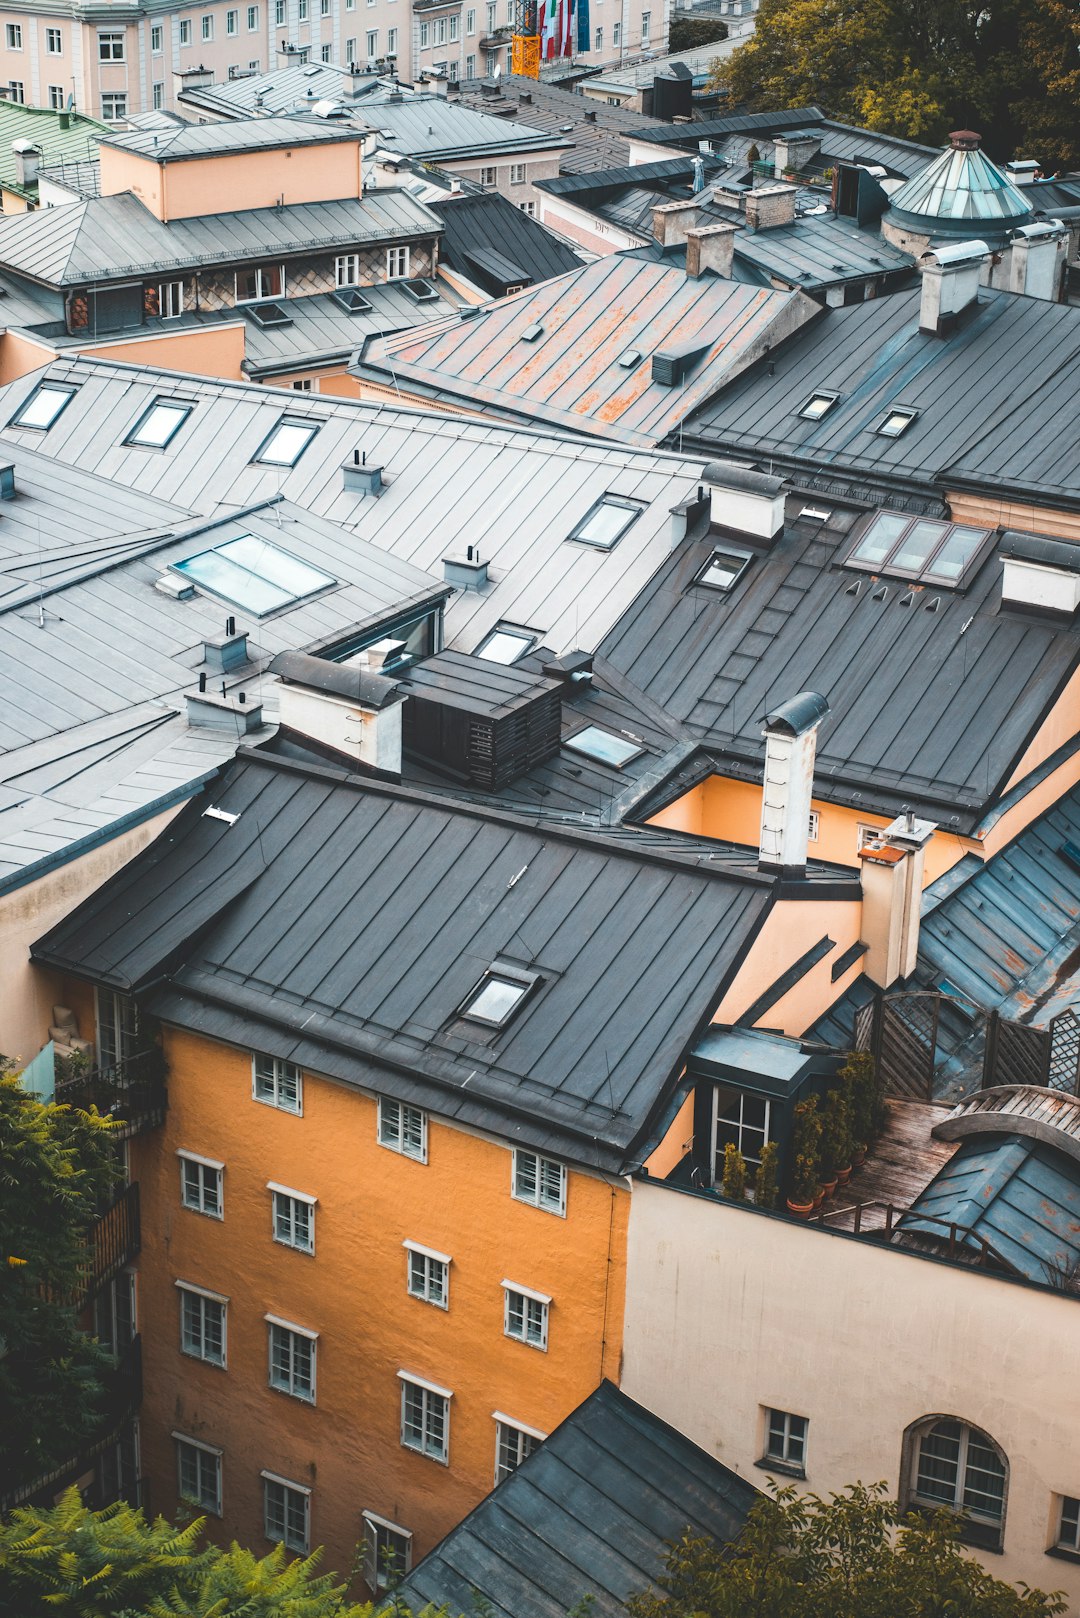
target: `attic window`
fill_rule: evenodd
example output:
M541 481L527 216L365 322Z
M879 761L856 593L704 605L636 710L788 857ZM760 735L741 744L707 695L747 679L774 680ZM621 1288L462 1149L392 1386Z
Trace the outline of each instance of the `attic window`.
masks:
M160 449L166 448L183 423L191 413L193 405L158 398L146 410L123 442L127 445L135 445Z
M889 412L875 430L878 435L894 438L900 437L917 417L918 411L913 409L899 408Z
M570 534L567 538L605 550L610 550L633 524L644 509L641 503L610 494L604 494L592 507L585 517Z
M438 296L437 290L429 280L424 279L408 280L403 283L403 289L414 301L421 302L435 300Z
M719 590L730 590L747 569L751 559L750 554L725 548L714 550L709 560L695 578L695 583Z
M488 660L503 664L512 664L527 653L536 643L536 635L524 630L500 624L485 637L477 647L473 655Z
M334 301L346 312L350 314L356 314L371 311L372 303L357 288L342 288L331 294Z
M252 459L254 463L290 467L294 466L318 430L317 426L305 422L283 417L270 433Z
M459 1007L458 1015L469 1020L480 1022L493 1027L504 1027L539 981L538 975L495 965L488 969Z
M913 518L893 512L877 512L871 518L846 560L846 565L868 571L956 588L963 586L982 560L992 536L992 531L920 517Z
M11 420L9 425L46 430L53 424L73 397L77 389L43 382L24 403L20 410Z
M801 417L814 421L819 421L838 403L840 396L837 392L821 390L816 390L798 412Z
M259 618L336 584L334 578L266 540L245 534L185 560L170 564L173 570L196 585Z
M565 746L599 762L621 768L644 752L644 748L638 743L594 725L588 725L565 739Z

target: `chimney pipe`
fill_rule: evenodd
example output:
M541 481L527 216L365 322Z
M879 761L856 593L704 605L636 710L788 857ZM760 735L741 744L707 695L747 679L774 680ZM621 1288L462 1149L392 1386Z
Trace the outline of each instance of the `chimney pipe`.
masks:
M688 229L686 233L686 273L688 277L696 279L711 271L721 278L730 279L732 274L734 241L737 227L729 222L704 227Z
M981 239L934 248L925 254L919 266L922 277L919 329L923 333L945 337L954 329L964 311L976 304L985 269L990 263L990 248Z
M765 715L766 748L763 787L759 857L759 870L793 878L805 876L817 730L830 711L827 698L817 693L805 690Z
M910 977L916 969L919 939L925 847L937 826L907 813L900 816L859 851L863 894L862 905L861 940L867 946L863 968L869 979L883 989Z

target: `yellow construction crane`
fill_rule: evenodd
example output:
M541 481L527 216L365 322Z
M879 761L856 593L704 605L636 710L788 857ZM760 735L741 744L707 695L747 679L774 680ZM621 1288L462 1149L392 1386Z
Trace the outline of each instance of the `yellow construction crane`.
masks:
M511 53L511 74L538 80L540 73L540 39L538 29L538 0L515 0L514 13L514 24Z

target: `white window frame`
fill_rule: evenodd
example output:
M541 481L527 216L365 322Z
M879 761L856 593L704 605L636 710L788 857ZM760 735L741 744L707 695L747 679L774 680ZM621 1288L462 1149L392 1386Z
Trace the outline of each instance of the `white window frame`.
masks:
M725 1108L738 1101L739 1115L737 1120L720 1119L721 1092L726 1088L722 1085L714 1085L712 1112L712 1160L717 1181L719 1177L718 1142L719 1126L721 1122L736 1132L735 1144L749 1167L756 1168L760 1161L756 1138L761 1132L761 1126L745 1120L746 1101L763 1104L765 1110L763 1139L760 1144L762 1148L774 1138L771 1134L772 1102L770 1098L728 1087L723 1099ZM748 1150L751 1135L753 1137L755 1150Z
M219 1221L223 1221L223 1177L224 1163L184 1149L177 1149L176 1154L180 1163L181 1189L180 1199L182 1207ZM199 1170L197 1194L193 1200L189 1199L187 1171L188 1164ZM213 1185L217 1208L207 1206L207 1180Z
M568 1184L568 1173L566 1165L555 1159L538 1153L515 1147L512 1151L511 1194L513 1199L546 1212L562 1217L566 1216ZM557 1200L544 1193L544 1166L558 1170L560 1183L559 1195ZM535 1182L532 1193L521 1187L522 1171L525 1167L524 1159L531 1159L533 1163L532 1175Z
M189 18L182 18L179 22L179 43L181 47L190 46L192 42L192 20Z
M426 1110L381 1095L378 1099L377 1139L380 1145L414 1161L424 1164L428 1162L428 1115ZM416 1140L415 1120L419 1120L419 1141Z
M138 1010L133 998L101 986L95 988L96 1051L99 1067L108 1068L130 1059L138 1047ZM101 1036L107 1028L110 1035L110 1043L106 1046ZM130 1011L130 1027L124 1012Z
M917 1507L930 1510L944 1509L963 1515L975 1529L991 1535L1003 1536L1007 1512L1010 1469L1007 1456L988 1433L959 1417L939 1415L920 1420L909 1430L910 1448L908 1479L908 1499ZM955 1479L952 1504L935 1495L918 1493L923 1443L942 1422L954 1422L960 1429L955 1467ZM966 1504L964 1497L968 1489L968 1463L970 1444L973 1435L987 1444L1000 1461L1004 1472L1000 1516L995 1517Z
M466 11L465 26L465 32L467 36L471 36L475 35L476 29L476 13L475 9L469 9Z
M161 110L164 106L164 81L158 81L152 82L152 105L154 110Z
M820 812L811 810L809 813L808 826L808 841L816 843L819 839L820 827Z
M861 851L869 842L879 840L884 828L857 822L856 831L856 852Z
M444 1465L449 1465L450 1437L450 1411L453 1395L451 1391L414 1374L399 1369L397 1374L401 1387L401 1446L415 1452ZM409 1389L417 1390L421 1395L421 1443L408 1440L406 1427L406 1414ZM443 1402L443 1436L441 1449L429 1446L427 1427L429 1412L435 1399Z
M370 1590L374 1593L389 1589L412 1569L412 1532L368 1510L361 1513L364 1529L364 1544L362 1574ZM404 1541L403 1566L387 1570L385 1558L382 1553L385 1544L391 1537Z
M513 1473L536 1448L546 1440L548 1434L517 1421L497 1409L492 1414L496 1427L494 1486L497 1486ZM515 1435L517 1458L511 1467L502 1461L502 1446L504 1435Z
M489 185L493 186L497 185L497 166L483 166L480 171L480 183L483 185Z
M158 288L159 318L166 319L174 319L181 318L184 312L184 291L185 283L181 278L160 283Z
M809 1422L807 1417L773 1407L763 1407L764 1423L764 1433L762 1465L773 1464L805 1477ZM774 1427L779 1429L778 1441L774 1449ZM799 1423L799 1431L794 1425Z
M332 53L333 49L332 44L328 43L320 46L320 59L325 64L330 64L332 61Z
M537 217L537 205L536 201L531 199L518 202L516 207L528 217L534 219Z
M360 283L360 254L356 252L335 255L335 284L337 289L357 287Z
M274 1242L304 1254L314 1256L315 1250L315 1211L318 1198L275 1182L267 1182L267 1188L271 1194L272 1234ZM279 1199L307 1208L308 1242L297 1240L279 1233ZM288 1223L294 1238L297 1230L296 1210L295 1206L288 1210Z
M419 48L422 50L428 48L430 31L428 22L421 22L419 29Z
M126 92L103 92L101 98L101 116L103 122L125 122L128 115L128 97Z
M643 48L648 46L650 38L651 26L651 11L643 11L641 15L641 43Z
M267 1313L264 1318L268 1328L268 1383L271 1388L306 1404L313 1405L317 1404L317 1357L318 1333L281 1317ZM295 1345L290 1342L289 1349L290 1366L287 1380L283 1382L274 1380L275 1371L273 1351L275 1330L287 1333L293 1338L309 1343L310 1387L308 1391L297 1391L294 1363L295 1357Z
M49 26L46 30L46 54L53 56L63 56L63 34L61 29ZM57 42L54 47L53 40Z
M386 251L386 281L409 279L410 273L411 250L408 245L388 247Z
M303 1116L303 1071L298 1065L263 1053L252 1052L252 1097L256 1101L295 1116ZM282 1079L287 1070L291 1070L295 1076L296 1104L282 1099ZM271 1073L259 1072L259 1063L270 1064ZM259 1084L270 1087L270 1094L259 1094Z
M163 54L163 25L159 24L152 24L150 32L151 44L151 55L159 55Z
M374 30L368 30L366 33L366 61L373 61L377 59L378 55L378 29Z
M239 32L239 8L229 8L226 12L226 36L236 36Z
M514 163L510 164L509 182L512 186L526 183L526 165L523 163Z
M451 1256L407 1239L402 1244L406 1251L407 1269L407 1290L409 1295L443 1310L448 1310ZM437 1266L440 1273L437 1286L433 1288L434 1270Z
M97 35L98 51L98 62L106 64L122 63L126 61L126 36L123 30L107 30L99 30ZM119 44L119 54L116 54L117 41ZM106 42L108 42L108 49L106 53Z
M398 42L398 29L395 27L387 29L387 57L396 57Z
M223 1505L222 1448L197 1440L184 1433L174 1430L171 1435L174 1441L176 1457L178 1497L197 1506L199 1510L220 1517L223 1513ZM197 1457L209 1456L214 1460L214 1499L212 1504L200 1494L192 1495L185 1492L183 1484L183 1470L182 1451L184 1447L196 1453ZM196 1462L197 1471L201 1473L202 1461L198 1458Z
M311 1488L264 1469L260 1474L263 1483L264 1537L272 1544L283 1543L287 1549L304 1556L310 1554L311 1529ZM302 1541L289 1537L288 1514L289 1502L287 1497L282 1500L284 1532L280 1537L271 1532L269 1505L270 1498L268 1485L301 1497L304 1511L304 1533Z
M248 5L246 9L246 26L248 32L257 32L259 29L259 8L257 4L255 5Z
M21 52L23 48L23 37L22 24L9 22L5 24L5 45L8 50Z
M551 1297L514 1281L503 1279L500 1283L504 1292L504 1336L542 1352L547 1352ZM538 1324L535 1333L529 1331L534 1321ZM515 1322L515 1315L520 1316L520 1328Z
M287 0L275 0L275 27L285 27L287 24Z
M256 265L246 270L237 270L234 274L234 292L235 302L238 306L287 297L287 283L284 263L277 265ZM258 290L252 295L240 296L239 281L242 276L254 276ZM280 279L280 290L267 290L264 286L264 277L273 272L277 273Z
M227 1369L228 1357L228 1297L182 1279L177 1279L174 1284L180 1296L180 1341L181 1351L185 1356L220 1369ZM220 1308L221 1346L221 1358L217 1358L205 1351L206 1334L207 1304ZM200 1299L199 1320L199 1347L187 1347L185 1340L185 1296Z
M48 85L48 103L51 110L64 111L66 99L63 86Z

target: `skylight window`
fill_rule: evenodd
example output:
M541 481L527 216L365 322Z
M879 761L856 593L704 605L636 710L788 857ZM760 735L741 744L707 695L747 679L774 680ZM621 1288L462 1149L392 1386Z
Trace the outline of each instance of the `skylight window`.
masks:
M43 382L25 402L18 413L13 417L9 425L46 430L56 421L77 390L73 388Z
M640 744L594 725L589 725L565 739L565 746L597 761L620 768L645 751Z
M633 524L644 508L641 503L606 493L593 506L583 519L567 538L609 551Z
M899 408L888 412L885 417L875 430L878 435L894 438L900 437L917 417L918 411L913 409Z
M306 422L283 417L263 443L253 459L255 463L288 467L294 466L317 432L318 426Z
M125 444L162 449L168 445L193 408L190 404L158 399L142 415L124 442Z
M840 395L836 392L821 390L816 390L798 412L801 417L814 421L820 420L838 403Z
M847 566L955 588L965 584L983 558L992 537L992 531L920 517L912 518L898 513L876 512L846 559Z
M535 973L521 972L496 965L488 970L462 1003L458 1013L461 1017L496 1027L502 1027L507 1023L540 980Z
M247 533L210 550L171 565L177 574L259 618L335 584L333 577L288 553L266 540Z
M474 655L484 659L503 664L512 664L527 653L536 643L537 636L527 631L499 625L484 638L476 649Z
M749 565L751 558L748 553L725 549L716 549L713 553L703 569L698 573L695 582L719 590L729 590L741 577Z

